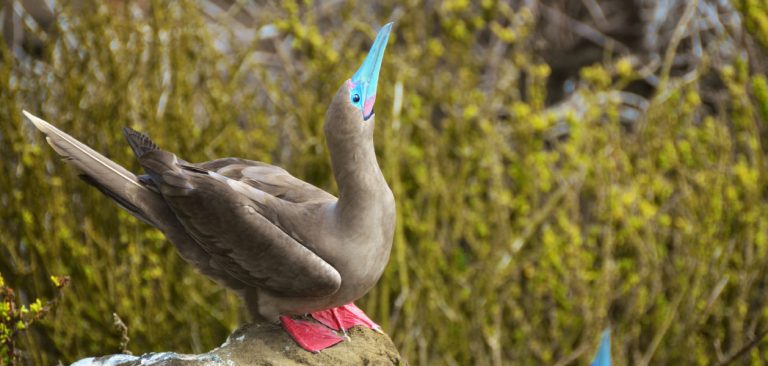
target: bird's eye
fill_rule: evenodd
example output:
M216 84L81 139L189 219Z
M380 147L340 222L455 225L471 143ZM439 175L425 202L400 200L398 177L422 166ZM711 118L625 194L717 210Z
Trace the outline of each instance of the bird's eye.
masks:
M352 99L353 103L357 103L360 102L360 95L358 94L354 94L352 97Z

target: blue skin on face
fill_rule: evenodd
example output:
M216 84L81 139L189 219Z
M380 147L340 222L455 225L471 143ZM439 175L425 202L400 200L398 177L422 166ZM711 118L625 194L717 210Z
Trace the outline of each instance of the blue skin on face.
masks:
M347 82L347 87L349 88L350 102L361 111L364 120L368 120L373 114L373 108L375 101L378 77L388 39L393 23L388 23L379 31L370 50L363 63L356 73Z

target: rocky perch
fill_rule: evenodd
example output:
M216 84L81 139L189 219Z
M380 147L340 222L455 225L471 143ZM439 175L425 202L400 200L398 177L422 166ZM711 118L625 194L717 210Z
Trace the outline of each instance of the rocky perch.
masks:
M139 356L120 354L84 359L76 362L71 366L137 366L141 365L174 366L260 365L407 365L388 336L364 327L354 327L348 332L351 340L340 343L318 353L311 353L300 348L286 333L280 326L269 324L250 324L242 327L231 334L225 343L212 351L198 355L188 354L178 354L173 352L149 353Z

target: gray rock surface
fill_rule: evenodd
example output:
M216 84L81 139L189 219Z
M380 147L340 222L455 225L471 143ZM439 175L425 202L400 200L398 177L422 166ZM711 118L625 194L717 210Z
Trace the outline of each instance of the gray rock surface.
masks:
M228 366L241 365L245 366L260 365L407 365L388 336L363 327L355 327L349 331L350 339L318 353L307 352L298 346L278 325L266 324L249 324L238 329L219 347L209 352L197 355L179 354L173 352L149 353L139 356L135 356L120 354L82 359L71 365L75 366L211 366L224 365Z

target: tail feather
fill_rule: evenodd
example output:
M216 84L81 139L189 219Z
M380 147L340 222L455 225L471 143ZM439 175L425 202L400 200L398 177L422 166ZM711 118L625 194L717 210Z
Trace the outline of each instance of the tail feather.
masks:
M149 218L145 216L144 212L132 202L117 194L110 190L99 182L99 181L88 175L84 174L80 174L79 177L86 183L94 187L117 203L121 207L130 213L135 217L148 224L155 226L158 226L149 219Z
M84 174L83 180L99 189L139 219L153 224L151 208L160 197L155 193L146 188L137 178L134 174L67 134L45 121L24 110L24 115L42 132L46 135L46 140L63 159L73 165Z
M134 174L100 154L86 145L67 134L61 131L52 125L26 111L23 111L24 115L42 132L47 135L46 140L54 149L61 156L87 174L95 177L96 173L102 173L107 172L120 178L126 183L141 187Z

